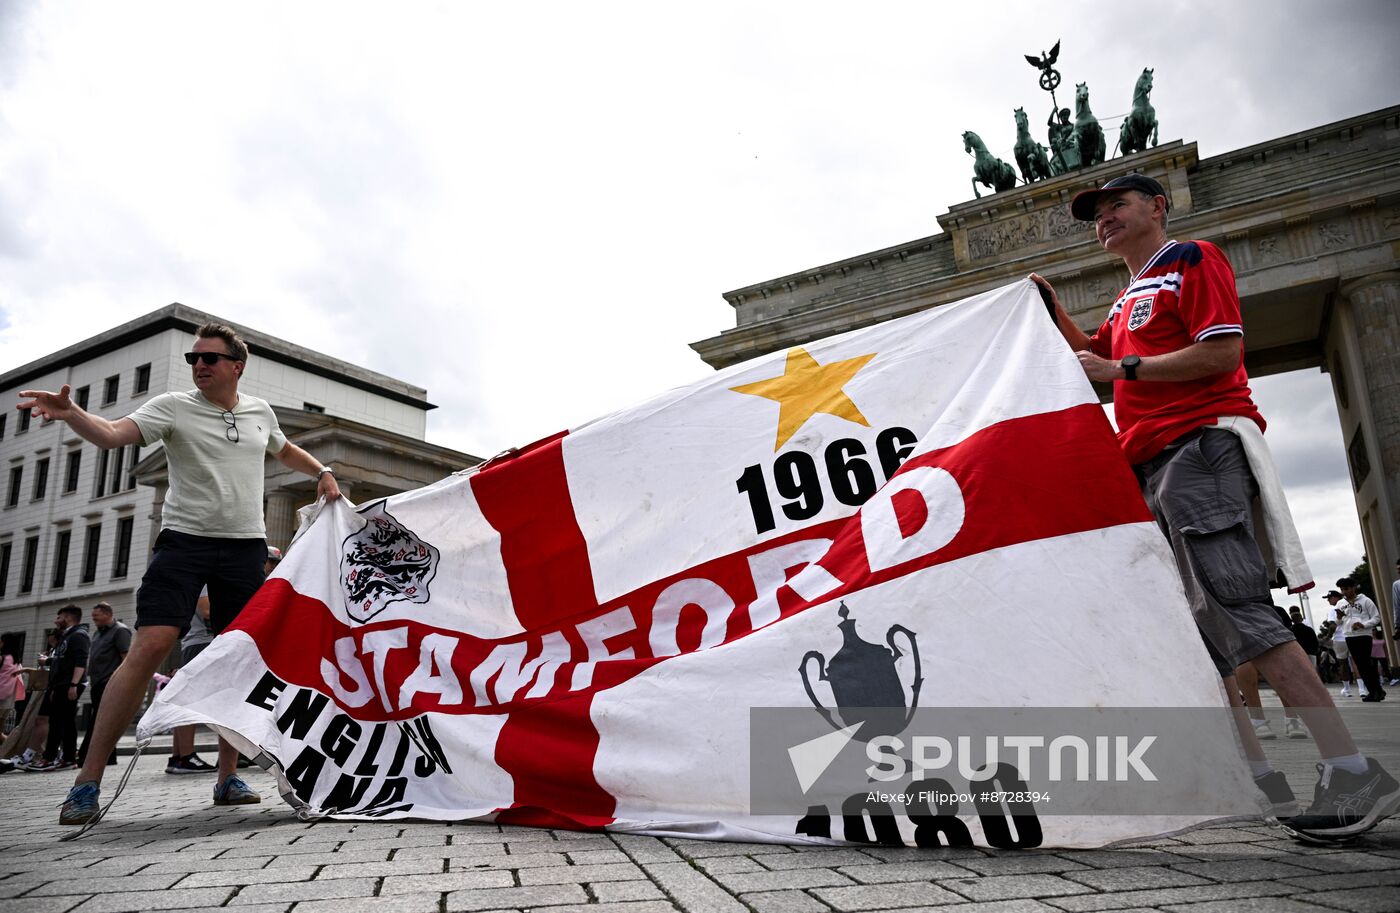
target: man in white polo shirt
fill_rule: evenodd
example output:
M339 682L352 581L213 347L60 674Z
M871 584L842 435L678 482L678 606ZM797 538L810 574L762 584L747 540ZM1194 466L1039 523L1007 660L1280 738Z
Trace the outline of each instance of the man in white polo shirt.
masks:
M210 597L210 627L216 634L229 624L265 579L261 568L267 556L263 510L264 457L268 453L288 467L318 479L317 495L332 501L341 495L331 470L285 438L267 401L237 391L248 356L247 344L229 327L208 323L198 329L192 350L185 355L196 389L155 396L130 415L113 422L87 412L72 402L67 384L58 392L22 391L19 406L40 417L67 422L76 434L102 448L164 443L169 469L169 488L162 511L162 528L137 596L136 633L124 663L110 679L94 728L89 754L61 811L60 824L84 824L99 817L98 793L107 757L134 717L151 677L190 623L200 591L207 584ZM237 751L221 742L215 805L249 804L261 798L236 775Z

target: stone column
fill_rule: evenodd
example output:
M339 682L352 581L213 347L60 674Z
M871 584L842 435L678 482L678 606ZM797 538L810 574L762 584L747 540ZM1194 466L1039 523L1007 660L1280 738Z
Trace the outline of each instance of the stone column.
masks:
M336 481L342 495L346 499L353 501L354 497L353 493L355 485L354 482L337 477Z
M1381 458L1382 465L1376 468L1382 472L1389 501L1389 518L1392 530L1400 529L1400 272L1380 272L1348 283L1340 290L1350 301L1356 332L1356 342L1365 389L1351 392L1353 397L1364 396L1370 404L1374 427L1366 430ZM1372 567L1376 569L1378 579L1393 566L1393 557L1384 565L1376 564L1382 556L1373 556Z
M280 489L269 492L267 500L266 517L267 540L269 545L284 549L289 545L296 530L295 496L290 492Z

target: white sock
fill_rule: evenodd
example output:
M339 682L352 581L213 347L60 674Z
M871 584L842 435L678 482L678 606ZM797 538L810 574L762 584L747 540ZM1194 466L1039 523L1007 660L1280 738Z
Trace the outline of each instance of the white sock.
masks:
M1364 774L1368 768L1368 763L1364 756L1358 752L1351 755L1332 758L1323 758L1323 763L1332 767L1343 770L1353 774Z
M1251 770L1252 775L1256 780L1272 772L1273 768L1270 762L1266 760L1257 760L1247 759Z

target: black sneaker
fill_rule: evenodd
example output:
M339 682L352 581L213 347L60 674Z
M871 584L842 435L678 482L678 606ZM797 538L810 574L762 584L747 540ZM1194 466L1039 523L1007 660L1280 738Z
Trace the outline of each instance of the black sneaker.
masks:
M1328 842L1350 839L1372 828L1381 820L1395 812L1400 805L1400 784L1372 758L1367 758L1368 768L1363 774L1356 774L1318 763L1319 778L1312 805L1304 813L1289 820L1286 825L1295 835L1305 840Z
M217 768L202 759L196 753L190 755L171 760L166 769L166 773L176 775L210 773L216 772Z
M1265 813L1267 818L1285 821L1299 814L1300 808L1283 772L1275 770L1254 779L1255 786L1262 792L1269 802L1269 807Z

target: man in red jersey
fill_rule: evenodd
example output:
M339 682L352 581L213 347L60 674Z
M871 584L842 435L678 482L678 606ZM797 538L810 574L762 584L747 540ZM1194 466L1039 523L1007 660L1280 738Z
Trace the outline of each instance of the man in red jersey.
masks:
M1240 731L1256 782L1294 835L1317 842L1348 840L1369 829L1400 806L1400 784L1373 759L1363 758L1299 645L1271 607L1270 583L1279 577L1298 588L1312 585L1263 436L1265 422L1252 401L1243 360L1241 309L1231 266L1222 251L1206 241L1170 241L1166 231L1169 201L1157 180L1129 173L1076 195L1070 209L1076 219L1093 222L1101 246L1124 260L1132 277L1095 334L1086 336L1070 319L1046 279L1030 276L1049 295L1058 326L1092 381L1112 382L1120 443L1142 486L1144 496L1171 544L1192 611L1233 706L1242 706L1233 669L1251 661L1272 684L1286 705L1302 709L1324 760L1313 804L1300 816L1284 774L1272 769L1247 722ZM1272 573L1256 544L1252 508L1256 497L1262 502L1275 559Z

